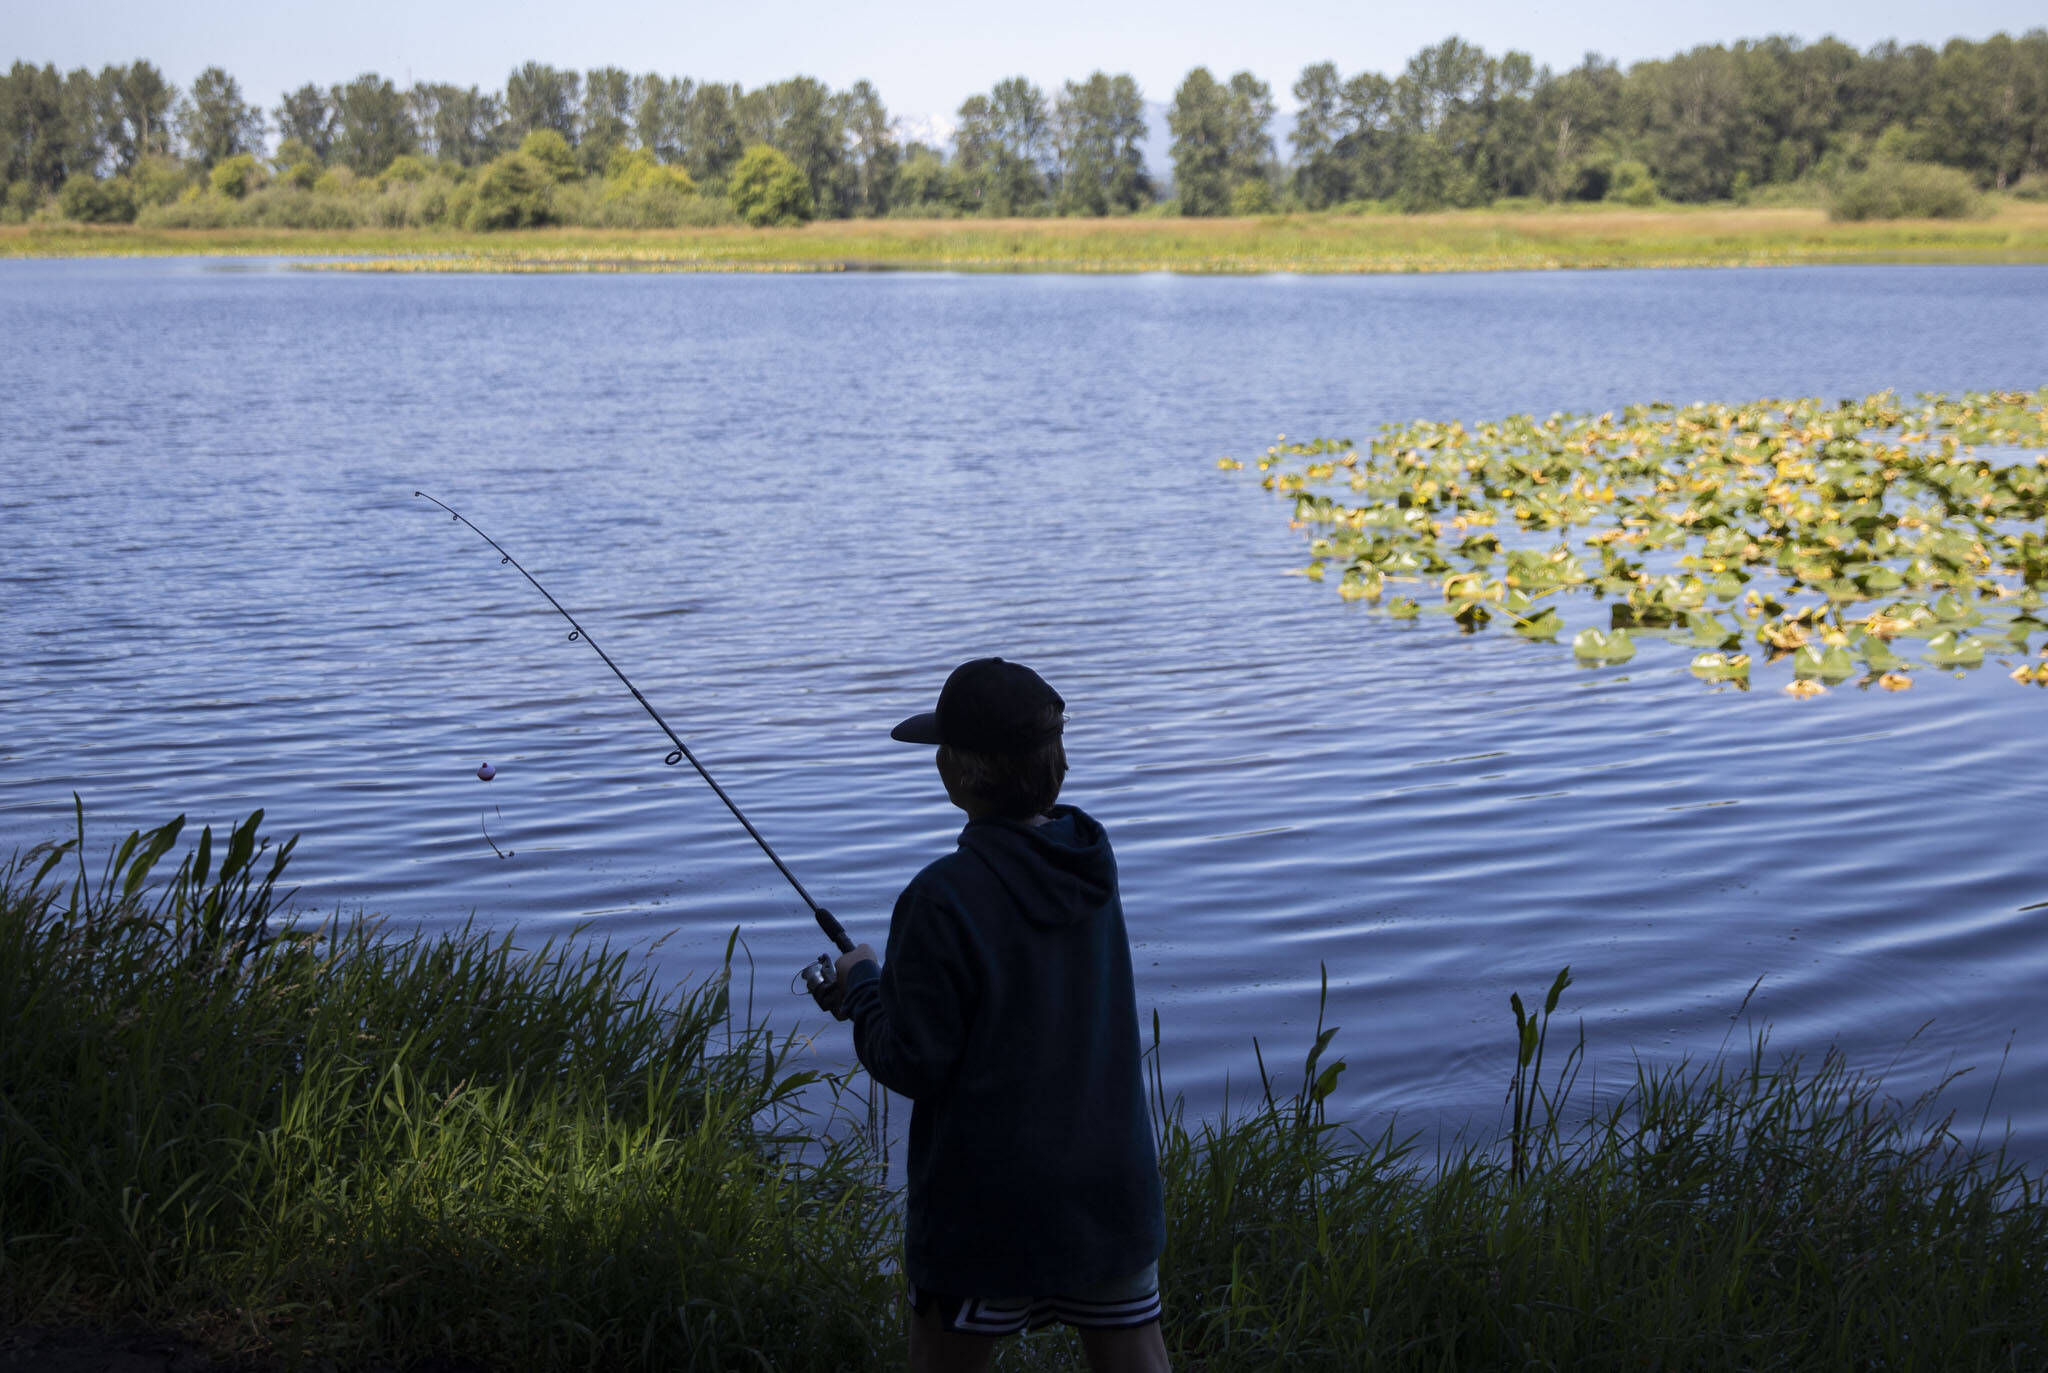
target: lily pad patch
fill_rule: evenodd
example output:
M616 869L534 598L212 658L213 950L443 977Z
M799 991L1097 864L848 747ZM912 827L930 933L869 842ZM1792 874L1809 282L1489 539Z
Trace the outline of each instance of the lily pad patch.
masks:
M1466 632L1505 628L1531 640L1556 643L1590 666L1628 661L1646 637L1692 648L1691 673L1704 681L1747 688L1754 667L1815 688L1850 682L1902 691L1920 668L1966 672L1995 662L2024 684L2048 684L2048 661L2028 663L2029 647L2048 633L2048 390L1902 398L1886 391L1857 400L1763 400L1744 405L1643 405L1597 415L1516 416L1478 424L1424 420L1383 427L1367 445L1331 438L1275 443L1253 461L1263 487L1292 498L1292 525L1307 536L1311 561L1299 572L1401 619L1444 614ZM1224 457L1218 467L1244 471L1248 463Z

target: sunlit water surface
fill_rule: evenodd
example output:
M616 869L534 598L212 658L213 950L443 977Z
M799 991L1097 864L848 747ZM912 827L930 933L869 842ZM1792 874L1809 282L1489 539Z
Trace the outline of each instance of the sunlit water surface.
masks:
M220 825L262 805L271 835L299 832L299 904L448 930L470 920L537 940L583 926L658 949L662 977L700 979L738 926L753 960L756 1005L788 1028L818 1025L788 977L823 946L803 907L597 659L479 540L411 494L425 488L490 530L574 610L856 936L881 942L894 893L957 829L924 752L886 739L962 658L995 652L1037 665L1071 702L1069 797L1108 823L1121 859L1143 1013L1161 1014L1167 1083L1203 1112L1254 1083L1253 1036L1273 1063L1299 1060L1326 967L1345 1113L1363 1129L1495 1127L1512 1048L1507 993L1538 994L1561 965L1603 1091L1643 1059L1709 1056L1767 1026L1780 1050L1844 1049L1909 1096L1958 1067L1958 1127L2048 1157L2047 696L1990 669L1895 696L1841 687L1814 701L1703 688L1679 648L1653 644L1623 668L1582 669L1563 648L1381 617L1283 571L1304 558L1283 503L1214 461L1290 435L1366 435L1381 421L1773 396L2037 386L2048 378L2048 270L2036 267L1670 271L1337 279L886 275L831 277L377 277L192 261L1 263L0 847L58 836L77 790L104 844L181 811ZM829 1066L849 1059L836 1027L814 1049Z

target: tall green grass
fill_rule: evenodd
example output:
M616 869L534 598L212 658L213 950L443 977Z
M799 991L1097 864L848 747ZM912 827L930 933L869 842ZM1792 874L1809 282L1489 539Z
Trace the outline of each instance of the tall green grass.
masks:
M1537 1069L1562 974L1540 1017L1523 1015L1509 1091L1515 1118L1501 1147L1455 1146L1424 1160L1410 1139L1351 1137L1324 1116L1337 1065L1319 1062L1330 1041L1321 1025L1297 1092L1225 1123L1192 1125L1168 1110L1161 1145L1168 1200L1167 1302L1182 1355L1204 1369L1943 1370L2048 1368L2048 1219L2038 1178L2000 1153L1965 1145L1928 1097L1901 1106L1831 1052L1814 1065L1772 1055L1760 1036L1743 1056L1672 1068L1640 1066L1629 1088L1568 1125L1578 1048L1545 1080Z
M848 1120L800 1113L832 1086L800 1068L793 1045L734 1015L723 973L689 992L662 992L624 955L576 941L528 950L468 930L447 937L380 937L367 925L295 927L272 916L287 850L263 843L260 811L218 844L169 827L131 836L97 869L84 862L83 832L0 870L0 1322L135 1316L229 1347L344 1369L444 1358L490 1369L867 1369L901 1365L895 1210L867 1137ZM1164 1095L1157 1020L1151 1067L1168 1208L1167 1339L1182 1369L2037 1370L2048 1363L2048 1215L2036 1174L1961 1140L1930 1097L1898 1105L1832 1053L1811 1065L1772 1056L1765 1041L1702 1066L1642 1067L1627 1091L1594 1103L1574 1095L1583 1044L1544 1058L1564 974L1536 1013L1517 1006L1504 1139L1421 1150L1413 1139L1353 1136L1326 1114L1344 1067L1322 1023L1292 1088L1265 1072L1254 1107L1198 1122ZM1072 1367L1078 1345L1060 1333L1007 1344L998 1369Z
M215 874L194 850L174 882L153 888L148 869L178 838L174 827L131 838L96 876L83 865L81 837L15 863L0 890L0 1310L15 1319L121 1312L340 1366L441 1354L504 1369L871 1367L897 1342L884 1256L895 1236L885 1196L858 1137L834 1146L796 1114L797 1094L815 1080L792 1063L792 1044L734 1020L722 974L690 993L664 994L622 954L574 942L525 951L479 934L379 939L368 926L271 931L269 883L244 880L263 859L258 813L236 831Z

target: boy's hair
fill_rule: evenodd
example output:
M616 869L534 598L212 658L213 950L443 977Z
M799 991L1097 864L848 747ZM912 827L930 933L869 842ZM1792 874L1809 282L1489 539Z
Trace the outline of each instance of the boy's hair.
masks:
M983 753L941 745L962 789L981 808L1000 818L1024 820L1047 811L1056 801L1068 767L1062 737L1058 731L1060 711L1054 710L1046 723L1053 731L1049 739L1022 753Z

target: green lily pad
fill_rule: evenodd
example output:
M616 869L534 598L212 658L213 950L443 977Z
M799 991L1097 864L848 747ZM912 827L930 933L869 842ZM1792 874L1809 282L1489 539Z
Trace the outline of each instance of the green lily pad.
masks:
M1846 647L1805 644L1794 653L1793 669L1795 678L1816 679L1835 684L1857 673L1857 663Z
M1572 645L1575 656L1584 661L1616 663L1631 660L1635 654L1635 647L1627 629L1617 629L1606 633L1590 627L1580 631L1573 639Z
M1990 642L1974 636L1964 636L1953 630L1944 630L1930 637L1927 647L1926 661L1936 666L1973 668L1981 666L1986 653L1992 646Z
M1740 653L1726 654L1719 652L1708 652L1696 656L1690 665L1690 671L1695 675L1711 681L1748 681L1751 662L1749 655Z

